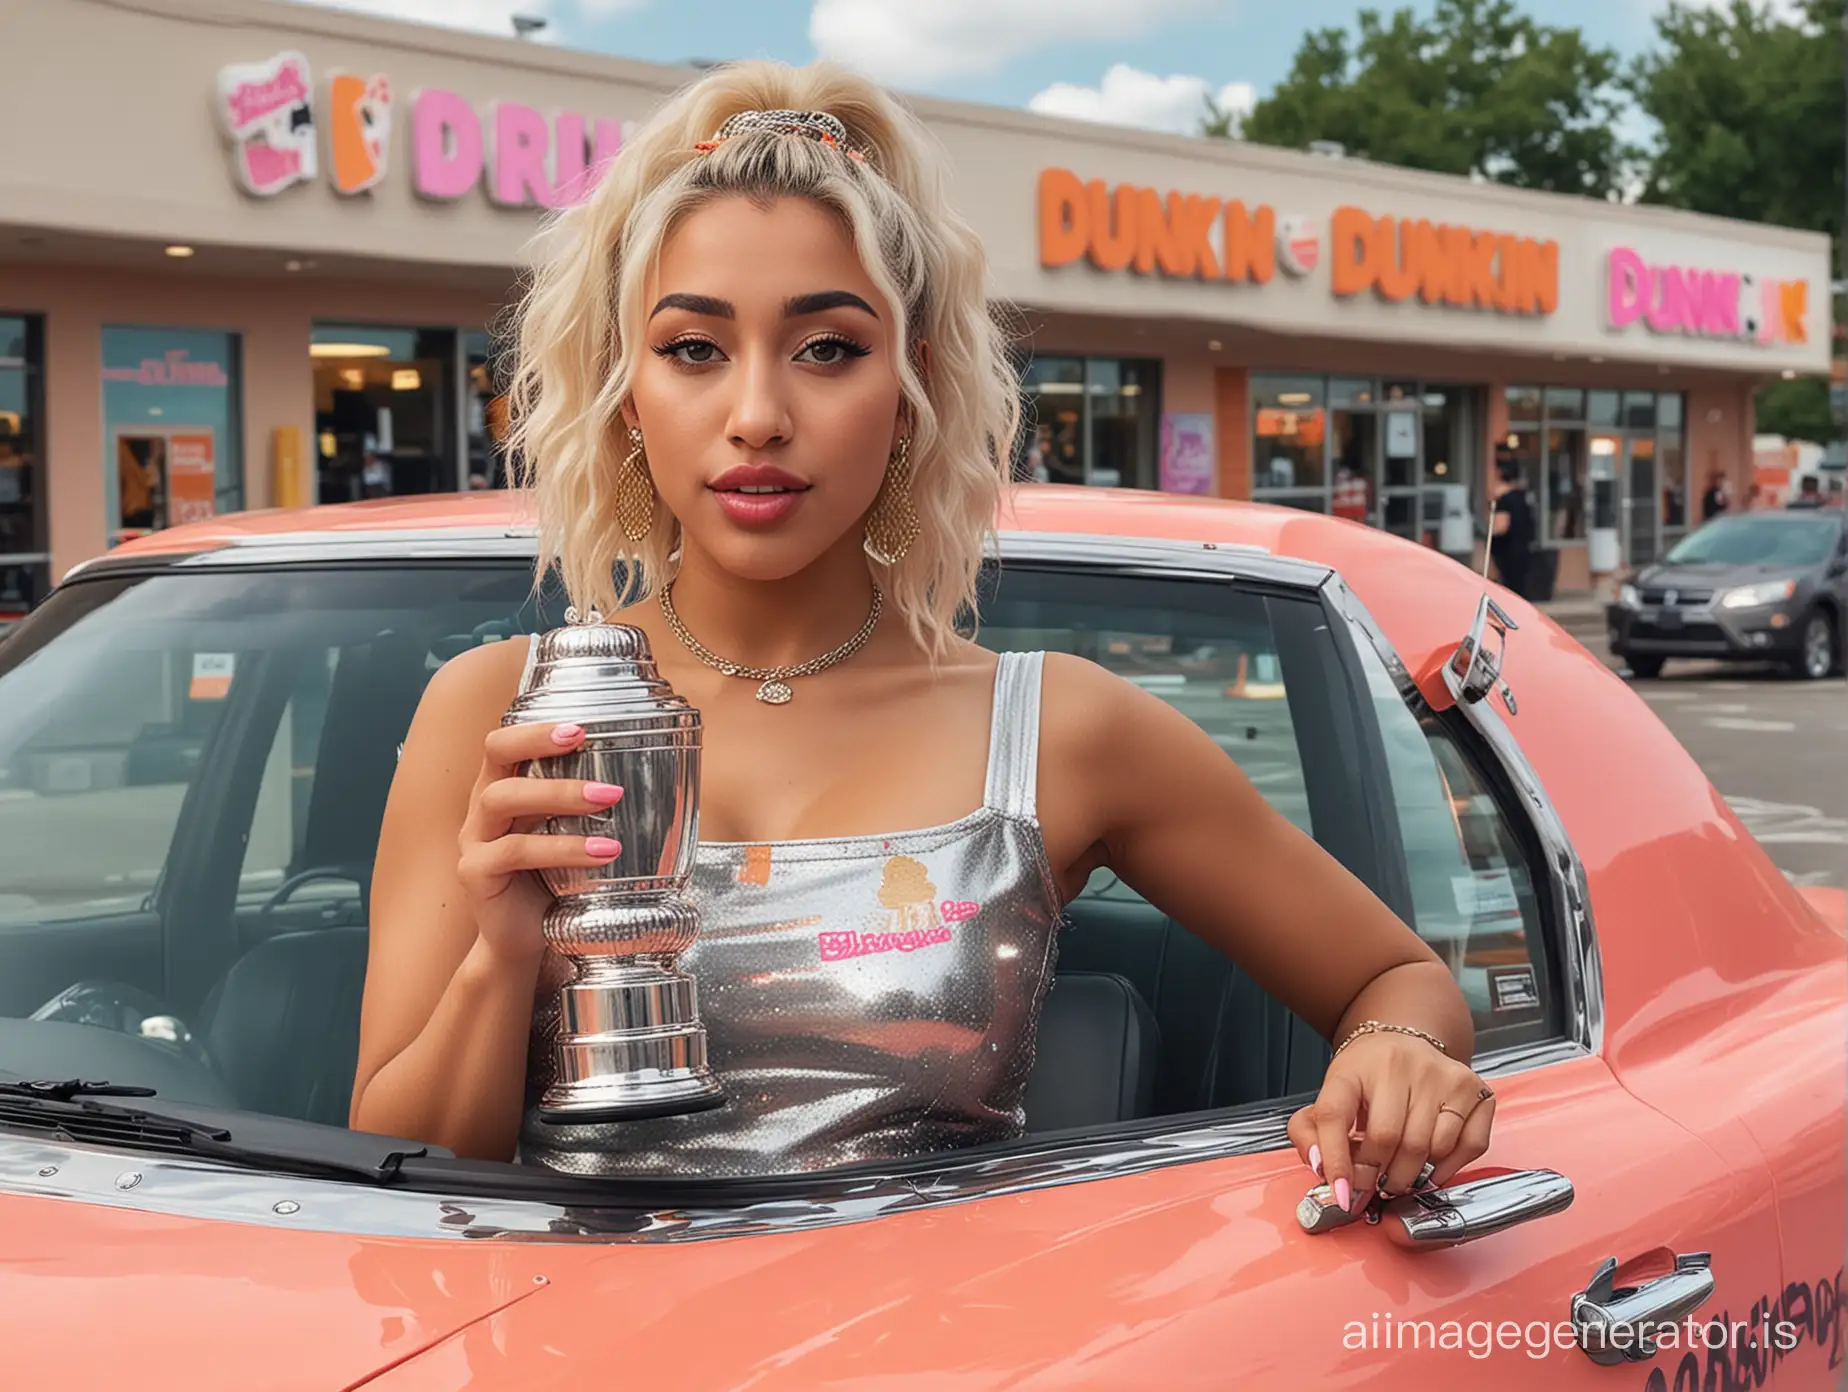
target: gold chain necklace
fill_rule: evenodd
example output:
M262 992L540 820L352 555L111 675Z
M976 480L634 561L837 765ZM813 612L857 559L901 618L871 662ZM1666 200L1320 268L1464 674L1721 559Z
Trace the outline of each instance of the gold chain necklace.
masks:
M687 630L673 607L670 584L660 593L659 602L664 617L673 634L690 653L703 663L727 676L759 680L761 684L755 694L757 700L774 705L787 704L794 696L787 680L815 674L841 662L858 651L871 636L882 612L883 596L878 586L873 586L870 613L860 629L846 641L828 652L799 664L772 668L751 667L731 662L711 653Z

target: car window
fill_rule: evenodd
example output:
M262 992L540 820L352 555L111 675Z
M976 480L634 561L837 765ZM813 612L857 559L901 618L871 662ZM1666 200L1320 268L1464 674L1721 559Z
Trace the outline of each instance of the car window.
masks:
M1451 969L1470 1006L1480 1049L1546 1035L1557 1014L1551 1007L1541 907L1539 864L1458 731L1417 702L1410 704L1372 648L1361 643L1361 658L1384 747L1393 811L1410 891L1413 927Z
M0 932L9 924L46 922L137 911L154 890L204 747L217 725L232 675L215 654L200 653L184 641L159 649L116 647L79 639L41 654L38 680L10 683L2 697L10 739L0 743Z
M1838 547L1842 534L1842 523L1833 518L1792 518L1779 515L1754 516L1750 513L1717 519L1681 540L1665 557L1672 564L1728 564L1802 567L1820 564Z
M29 840L0 841L0 1070L64 1077L80 1072L51 1034L29 1036L50 1053L22 1059L8 1016L118 1031L189 1074L162 1073L162 1095L343 1125L357 1039L373 856L399 747L430 675L462 651L561 623L562 600L533 601L529 570L511 561L450 566L259 570L84 581L51 598L0 651L0 816L12 797ZM1143 686L1198 723L1278 810L1376 888L1384 884L1356 735L1364 721L1315 596L1250 584L1013 566L989 585L978 640L992 648L1078 653ZM1142 994L1160 1030L1156 1111L1174 1113L1272 1100L1315 1086L1327 1046L1217 951L1106 872L1071 906L1058 969L1113 973ZM1481 971L1533 938L1523 864L1471 810L1467 760L1452 759L1400 702L1394 790L1413 864L1418 929L1451 952L1467 990L1482 991ZM110 1067L134 1082L132 1057Z
M529 569L507 565L461 569L282 571L86 582L50 599L0 649L0 1025L29 1019L119 1032L158 1054L162 1096L343 1124L363 985L368 884L397 751L430 675L456 653L536 626ZM33 1036L0 1028L0 1071L74 1077L79 1065L55 1051L56 1031ZM136 1082L131 1053L113 1081Z
M1313 835L1302 757L1266 597L1226 586L1162 582L1099 586L1100 577L1022 575L986 598L978 640L992 649L1073 653L1094 662L1159 697L1196 722L1240 767L1273 805L1303 830Z

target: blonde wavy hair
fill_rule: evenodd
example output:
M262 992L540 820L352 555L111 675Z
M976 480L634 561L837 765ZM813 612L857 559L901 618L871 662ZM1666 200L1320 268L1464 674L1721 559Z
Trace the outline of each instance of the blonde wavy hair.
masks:
M616 521L614 485L631 445L622 413L645 330L645 285L670 235L689 214L717 198L743 195L762 205L783 197L808 199L838 216L899 327L898 370L910 443L913 501L922 532L897 565L873 567L893 606L934 660L953 642L958 615L973 608L983 555L993 532L1020 416L1018 383L1008 355L1009 335L991 306L985 251L975 231L949 204L947 158L919 120L878 86L826 62L800 68L754 60L716 68L674 96L611 163L593 194L542 229L533 280L517 311L509 396L509 451L515 487L529 491L540 534L539 577L555 565L573 605L611 612L646 597L653 577L670 576L680 528L657 499L654 529L639 545L630 542ZM737 112L782 109L825 112L843 123L860 160L813 139L765 132L737 135L705 153L695 148Z

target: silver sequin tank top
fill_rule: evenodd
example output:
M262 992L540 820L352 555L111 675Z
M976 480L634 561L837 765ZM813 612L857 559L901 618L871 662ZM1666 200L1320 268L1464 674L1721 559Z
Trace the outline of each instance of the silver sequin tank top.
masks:
M576 1174L735 1177L786 1174L861 1162L898 1159L1018 1137L1041 1006L1054 969L1061 901L1040 833L1035 806L1043 654L1003 653L997 670L984 805L956 822L915 832L757 844L701 842L690 890L701 913L701 935L680 963L695 978L712 1066L728 1093L726 1106L702 1113L601 1125L551 1126L537 1119L536 1100L552 1080L558 991L570 970L548 950L537 990L520 1158Z

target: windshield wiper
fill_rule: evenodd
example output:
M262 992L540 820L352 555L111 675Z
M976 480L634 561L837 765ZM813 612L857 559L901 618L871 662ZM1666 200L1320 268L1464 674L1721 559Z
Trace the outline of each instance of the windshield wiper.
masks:
M0 1130L46 1135L73 1142L189 1156L312 1177L355 1178L382 1185L395 1182L405 1161L429 1158L454 1158L450 1151L409 1141L280 1117L175 1103L160 1111L87 1100L97 1096L153 1096L156 1090L101 1082L0 1080Z
M0 1081L0 1094L65 1101L81 1096L120 1096L149 1097L157 1095L157 1090L152 1088L113 1084L106 1081L88 1082L72 1079L67 1081L29 1080L14 1082Z

